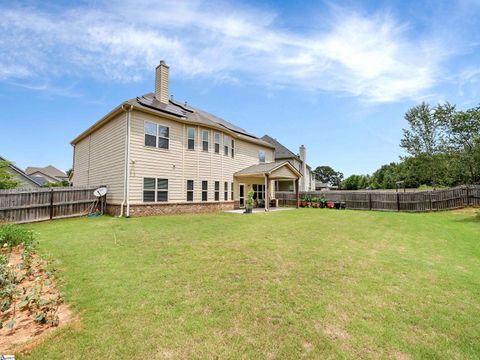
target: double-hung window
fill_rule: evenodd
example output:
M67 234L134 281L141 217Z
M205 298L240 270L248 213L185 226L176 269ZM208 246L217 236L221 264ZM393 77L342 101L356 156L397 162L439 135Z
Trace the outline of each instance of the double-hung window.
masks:
M217 154L221 153L220 152L220 139L221 141L220 133L214 133L214 152Z
M169 149L169 127L158 124L151 122L144 122L144 145L150 147L157 147L161 149Z
M209 131L207 130L202 130L202 149L204 152L208 152L209 150Z
M228 199L228 182L224 182L224 200L227 201Z
M202 201L208 201L208 181L202 181Z
M194 180L187 180L187 201L193 201L194 195Z
M229 144L230 140L229 136L225 135L224 136L224 141L223 139L224 147L224 155L227 156L229 155Z
M235 140L232 139L231 142L231 157L234 158L235 146Z
M234 184L232 181L231 186L231 199L233 202L234 198Z
M258 154L259 158L259 162L261 163L265 163L265 152L263 151L259 151Z
M168 179L144 178L143 193L143 202L168 202Z
M188 129L187 127L187 149L190 150L194 150L195 148L195 132L196 134L195 128L193 128L189 127Z
M220 187L220 183L219 181L215 181L215 190L214 194L215 198L215 201L219 201Z

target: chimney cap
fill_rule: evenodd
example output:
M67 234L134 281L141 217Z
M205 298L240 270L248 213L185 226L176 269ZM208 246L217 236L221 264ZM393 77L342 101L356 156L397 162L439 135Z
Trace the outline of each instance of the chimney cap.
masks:
M169 68L169 67L164 60L161 60L158 66L157 65L157 69L159 66L164 66L168 68Z

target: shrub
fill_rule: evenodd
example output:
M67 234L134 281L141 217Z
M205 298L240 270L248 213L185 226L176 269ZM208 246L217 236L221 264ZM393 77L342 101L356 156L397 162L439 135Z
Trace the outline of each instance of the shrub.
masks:
M21 226L15 225L0 225L0 247L13 247L22 244L27 248L32 248L35 244L34 236L33 232Z

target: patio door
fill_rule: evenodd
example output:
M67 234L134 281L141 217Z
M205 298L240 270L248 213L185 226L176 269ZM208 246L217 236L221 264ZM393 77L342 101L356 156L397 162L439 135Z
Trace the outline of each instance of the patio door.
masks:
M239 184L239 207L241 208L245 208L245 185L243 184Z

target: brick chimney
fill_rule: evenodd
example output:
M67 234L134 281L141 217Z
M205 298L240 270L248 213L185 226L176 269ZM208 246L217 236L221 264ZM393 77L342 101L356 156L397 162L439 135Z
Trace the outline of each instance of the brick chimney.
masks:
M159 101L165 104L169 104L169 66L162 60L156 68L155 77L155 98Z

